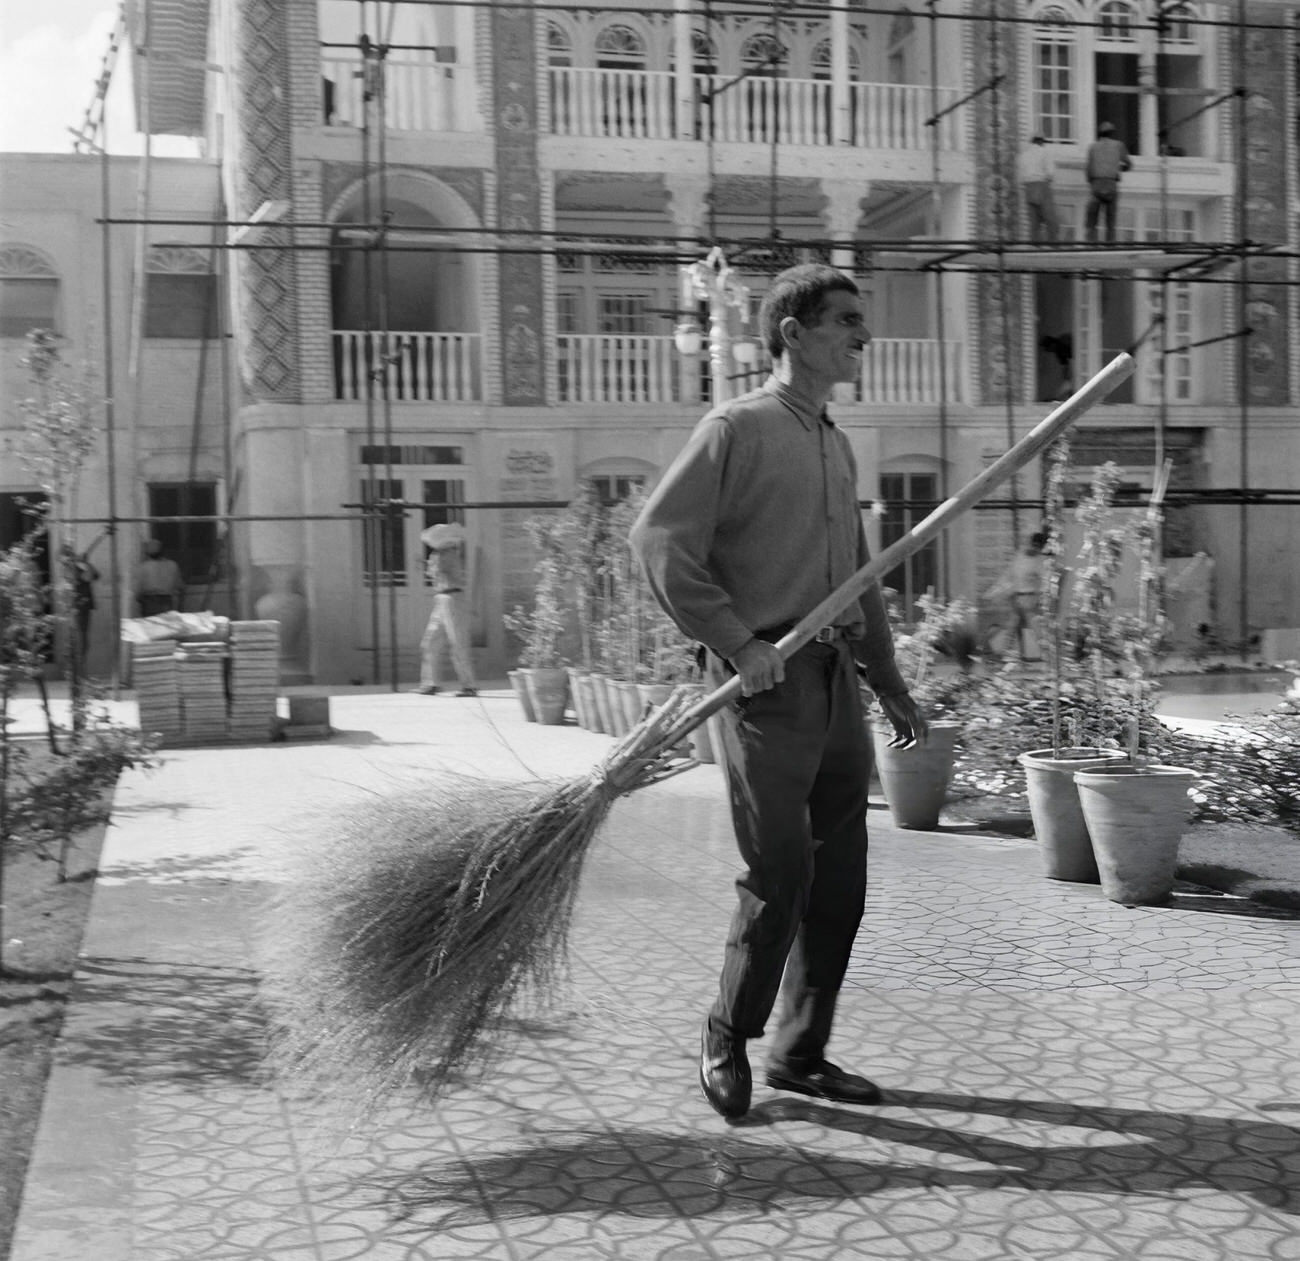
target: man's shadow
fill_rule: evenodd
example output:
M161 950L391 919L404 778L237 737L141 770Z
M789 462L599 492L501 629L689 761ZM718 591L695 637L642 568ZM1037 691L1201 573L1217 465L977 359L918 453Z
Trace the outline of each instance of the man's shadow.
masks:
M442 1225L551 1214L604 1211L641 1217L692 1218L741 1209L759 1213L820 1198L829 1202L910 1188L1016 1189L1031 1192L1167 1197L1202 1188L1245 1199L1284 1214L1300 1216L1300 1190L1293 1176L1300 1129L1282 1122L1034 1100L897 1090L886 1093L881 1110L849 1110L796 1098L760 1102L743 1121L709 1135L629 1129L567 1131L524 1143L518 1149L428 1165L352 1188L379 1197L396 1218L435 1216ZM748 1136L785 1121L801 1122L883 1143L916 1147L961 1162L963 1166L852 1157L841 1148L826 1151ZM964 1127L965 1116L1005 1118L1009 1134L988 1134ZM951 1126L897 1114L896 1107L958 1113ZM1057 1141L1059 1130L1094 1132L1096 1142ZM1041 1143L1022 1138L1033 1124L1043 1126Z

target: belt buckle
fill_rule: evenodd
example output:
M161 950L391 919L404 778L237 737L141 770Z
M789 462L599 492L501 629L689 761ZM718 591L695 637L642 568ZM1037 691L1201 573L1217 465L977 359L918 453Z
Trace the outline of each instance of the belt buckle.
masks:
M814 641L821 644L827 644L834 641L838 628L831 626L827 626L819 629L814 636Z

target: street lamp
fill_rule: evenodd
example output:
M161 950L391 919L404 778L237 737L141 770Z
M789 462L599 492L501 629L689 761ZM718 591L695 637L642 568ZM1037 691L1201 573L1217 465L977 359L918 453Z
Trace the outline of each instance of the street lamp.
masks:
M681 300L684 308L704 300L708 303L710 363L713 403L724 401L729 395L731 361L747 367L757 360L758 348L748 336L750 313L750 291L727 262L721 247L715 246L703 260L681 267ZM702 333L696 320L688 317L676 326L674 338L678 351L686 356L698 355L702 344ZM742 331L739 339L733 340L730 330L730 310L738 311Z

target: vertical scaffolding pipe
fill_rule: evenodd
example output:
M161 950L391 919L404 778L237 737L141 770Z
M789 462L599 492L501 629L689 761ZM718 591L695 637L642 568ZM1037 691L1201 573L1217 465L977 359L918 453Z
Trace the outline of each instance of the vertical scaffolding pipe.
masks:
M390 5L387 28L383 33L377 50L376 97L378 189L379 195L380 243L379 328L382 351L382 413L384 433L386 479L391 489L393 483L391 374L392 342L389 327L389 302L390 262L387 234L391 216L387 201L386 90L386 60L398 6L396 2ZM389 681L392 692L398 691L398 613L396 580L388 583L389 645ZM405 530L406 518L404 510L400 516L401 530Z
M1249 344L1248 317L1250 284L1249 259L1243 254L1241 260L1241 275L1237 293L1238 339L1239 439L1239 475L1241 494L1239 509L1239 581L1238 604L1239 650L1243 660L1248 656L1250 628L1249 592L1249 516L1246 492L1249 486L1249 401L1248 396ZM1244 250L1248 243L1247 175L1246 0L1237 0L1237 27L1234 53L1236 88L1236 222L1238 245Z
M1006 441L1008 448L1015 444L1015 376L1013 372L1014 357L1010 341L1011 313L1008 299L1009 287L1005 253L1005 244L1008 232L1006 181L1000 179L1004 147L1001 123L1002 50L1001 45L1001 0L994 0L990 36L991 112L991 141L993 166L998 175L992 182L994 201L994 221L998 267L999 299L1003 310L1004 332L1007 342L1004 359L1004 384ZM1014 473L1010 480L1012 528L1014 545L1019 548L1019 475Z
M376 380L372 358L373 247L370 172L372 88L370 64L370 42L367 32L367 0L357 0L361 30L357 45L362 54L361 69L362 100L361 159L362 219L364 231L362 257L362 291L363 297L361 362L365 373L366 480L365 511L362 518L364 562L370 573L370 646L372 683L380 682L380 639L379 584L384 547L383 520L376 510L374 389Z
M949 497L948 376L946 354L946 316L944 306L944 272L941 267L934 269L935 330L938 343L938 380L939 500L946 501ZM939 113L937 0L928 0L930 37L929 42L931 117L934 121L930 129L931 169L931 234L936 240L941 236L942 218L939 141L940 134ZM946 601L949 593L949 541L947 531L939 537L939 598Z
M121 678L119 641L122 612L120 556L117 533L118 509L117 504L116 433L113 321L111 309L112 292L111 225L111 174L106 109L102 109L99 124L99 141L101 152L101 296L103 328L105 446L110 585L111 683L113 700L120 699Z

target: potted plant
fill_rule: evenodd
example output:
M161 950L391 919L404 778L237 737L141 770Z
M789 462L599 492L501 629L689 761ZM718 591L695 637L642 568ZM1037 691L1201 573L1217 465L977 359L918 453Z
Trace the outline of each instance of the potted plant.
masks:
M564 600L565 570L556 521L538 517L529 520L525 527L539 554L536 570L537 578L532 609L528 612L519 607L504 618L505 628L521 640L518 675L522 677L535 720L541 724L558 725L564 721L568 698L568 679L563 645L568 625L567 611ZM530 706L524 705L526 718Z
M1122 638L1128 688L1127 761L1077 772L1075 778L1081 806L1096 855L1102 889L1110 900L1130 905L1150 905L1164 902L1172 892L1176 876L1179 845L1189 812L1188 791L1196 777L1191 769L1156 764L1142 754L1143 721L1152 708L1153 688L1148 677L1164 627L1159 602L1159 532L1162 503L1171 465L1167 461L1158 473L1146 515L1133 530L1139 564L1137 612L1134 617L1114 619Z
M872 722L874 764L895 826L929 831L936 828L952 776L962 724L955 720L962 698L976 683L970 667L975 611L970 602L962 598L946 604L928 592L918 600L919 619L910 628L903 621L896 595L887 591L887 605L894 631L896 661L915 701L931 722L928 738L906 749L889 747L893 734L886 722Z
M1087 679L1066 677L1062 613L1064 584L1068 572L1061 559L1065 477L1069 454L1068 440L1059 439L1048 453L1041 549L1042 565L1037 612L1041 640L1051 686L1051 746L1022 753L1017 760L1025 773L1030 814L1047 878L1071 882L1098 883L1099 873L1075 783L1075 773L1124 758L1122 751L1084 742L1084 738L1065 739L1063 715L1067 689L1073 702L1085 701L1088 682L1094 685L1092 699L1098 700L1106 693L1102 664L1114 603L1113 587L1122 551L1122 536L1110 528L1110 506L1119 472L1111 465L1098 470L1079 516L1084 526L1083 568L1071 594L1078 607L1070 623L1082 631L1075 643L1092 661L1093 670ZM1079 729L1079 709L1076 703L1070 728Z

